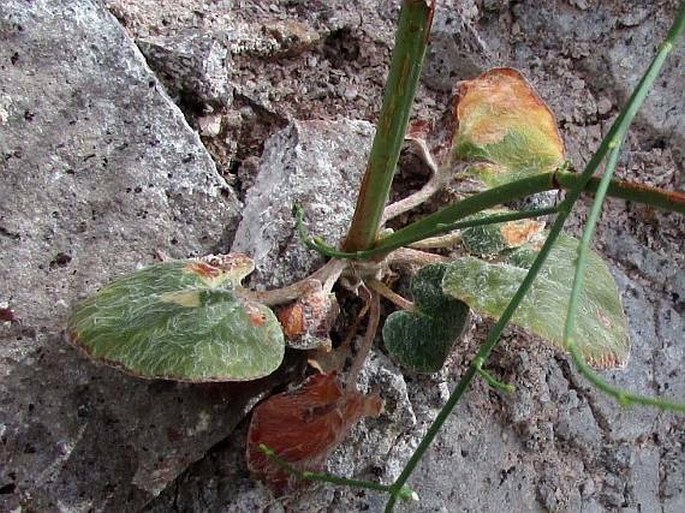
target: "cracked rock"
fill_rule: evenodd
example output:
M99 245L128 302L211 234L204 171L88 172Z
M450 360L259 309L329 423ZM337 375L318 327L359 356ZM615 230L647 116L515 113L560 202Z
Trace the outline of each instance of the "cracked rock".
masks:
M227 385L205 386L141 380L91 362L64 341L61 334L70 305L115 277L153 262L156 250L182 257L211 253L235 228L239 205L198 138L161 88L132 41L98 1L57 0L30 2L10 0L0 3L0 64L3 76L0 86L0 304L7 304L18 320L0 324L0 399L1 403L0 511L137 511L189 465L230 432L272 381L236 386Z
M304 207L306 224L311 227L312 235L321 237L334 246L345 234L355 208L357 191L364 171L373 133L372 125L362 121L341 120L336 122L316 121L294 121L290 126L274 135L266 142L255 184L247 194L242 220L236 233L232 251L246 253L256 261L254 281L269 288L279 287L306 277L324 262L324 258L306 247L296 231L293 208L296 204Z
M170 36L157 36L138 40L137 45L145 56L149 64L163 82L168 93L179 103L192 108L199 113L208 112L231 105L233 90L229 80L229 67L230 57L227 47L215 35L196 32L186 32Z

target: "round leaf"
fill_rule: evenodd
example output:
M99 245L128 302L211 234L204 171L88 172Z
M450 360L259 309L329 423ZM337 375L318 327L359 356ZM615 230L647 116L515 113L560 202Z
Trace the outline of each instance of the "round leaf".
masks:
M387 318L383 328L383 337L386 348L399 363L418 372L436 372L440 370L458 338L463 332L467 324L469 309L467 305L444 294L442 290L442 282L446 267L441 264L432 264L424 267L414 276L410 287L415 303L415 311L396 311Z
M580 299L581 303L576 322L576 342L584 357L592 364L599 367L608 367L622 365L627 361L630 347L625 319L617 287L605 262L595 253L590 253L584 289ZM514 251L503 263L489 263L473 257L463 257L448 265L443 282L443 291L465 302L476 312L496 318L502 314L524 278L538 251L528 244ZM573 279L578 240L562 234L553 248L544 267L514 314L512 322L540 336L563 349L563 331Z
M474 79L460 83L456 113L459 124L452 143L452 155L455 160L480 160L483 165L472 168L471 172L492 187L537 174L552 171L564 162L564 146L556 125L554 115L519 71L509 68L497 68L488 71Z
M198 260L176 261L150 266L109 284L74 308L68 321L67 332L72 342L84 349L91 357L141 377L170 379L195 382L251 380L268 375L280 365L284 354L284 339L277 319L267 306L242 299L236 292L239 281L254 268L250 259L242 255L228 255Z

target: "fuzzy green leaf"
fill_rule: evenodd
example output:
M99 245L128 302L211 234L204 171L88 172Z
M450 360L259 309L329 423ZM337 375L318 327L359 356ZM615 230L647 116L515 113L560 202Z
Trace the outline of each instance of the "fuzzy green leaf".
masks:
M170 379L195 382L251 380L268 375L280 365L284 354L284 338L275 315L264 305L242 299L236 292L241 279L253 269L252 261L242 255L227 255L199 260L174 261L150 266L113 282L75 307L68 321L67 332L71 340L94 358L141 377Z
M452 160L472 160L481 162L468 170L490 188L537 174L553 171L564 162L564 147L553 114L520 72L510 68L495 68L474 79L460 83L456 113L459 123L452 142Z
M498 254L506 250L522 246L544 230L544 222L531 219L521 219L515 221L470 227L462 230L461 235L463 243L468 252L477 256L490 256ZM468 218L473 219L484 218L494 214L501 214L513 211L506 209L489 209Z
M594 251L589 258L586 279L577 321L576 342L584 357L592 364L599 367L610 367L624 365L628 359L630 346L625 319L617 287L605 262ZM513 251L502 263L489 263L473 257L461 258L448 265L443 282L443 290L454 297L465 302L475 311L481 314L496 318L501 315L524 278L538 251L529 244ZM546 263L513 317L513 323L531 331L563 349L563 330L572 284L578 241L562 234L553 248Z
M424 267L413 277L410 288L414 299L415 311L396 311L387 318L383 328L383 337L386 348L399 363L417 372L436 372L441 369L454 344L463 332L468 321L469 309L466 304L442 293L442 282L446 267L441 264L432 264Z

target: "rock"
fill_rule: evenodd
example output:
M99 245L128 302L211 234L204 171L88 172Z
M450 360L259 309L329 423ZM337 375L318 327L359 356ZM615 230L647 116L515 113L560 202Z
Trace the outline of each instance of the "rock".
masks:
M637 85L642 74L649 65L657 50L656 42L665 36L671 22L670 18L651 15L636 23L630 23L631 27L621 31L621 35L606 54L611 76L623 102L627 101L633 90ZM675 45L660 75L638 116L646 121L661 138L677 138L681 141L685 141L685 113L683 108L673 108L673 105L685 105L685 91L681 86L685 81L685 73L682 63L685 58L685 45L682 40ZM681 159L685 156L681 154Z
M412 404L413 400L400 370L389 358L379 351L375 351L370 354L359 380L359 390L368 393L375 391L382 393L385 402L384 411L378 419L366 419L354 428L347 441L329 458L328 469L331 473L351 478L366 474L381 474L384 482L389 483L398 477L404 462L410 455L422 433L427 420L436 413L434 401L427 401L416 410Z
M243 218L236 233L232 251L246 253L256 261L254 281L269 288L279 287L304 278L324 262L323 257L305 246L295 229L295 219L293 208L296 204L304 207L306 224L312 228L311 235L320 237L335 246L345 234L355 208L357 192L364 171L373 133L373 127L367 122L342 120L337 122L313 121L295 121L287 128L271 137L266 143L256 181L246 196Z
M198 123L199 133L204 137L215 137L220 134L222 126L222 116L214 114L210 114L197 119Z
M427 50L422 75L422 81L430 87L439 91L451 92L457 81L473 78L496 64L493 53L479 33L473 19L462 2L451 2L453 5L437 10L431 32L431 43Z
M666 34L675 16L676 4L658 3L639 5L616 2L603 2L594 9L583 10L557 1L538 5L517 4L512 9L512 13L523 34L522 41L517 41L516 51L521 53L525 47L534 51L517 59L516 66L526 70L533 63L535 57L541 58L552 49L556 49L556 57L549 59L549 68L556 67L556 74L563 75L569 67L568 56L577 62L569 70L575 75L573 68L580 68L591 77L590 89L604 94L608 91L616 94L619 107L626 102L655 55L659 43ZM685 91L679 85L685 81L685 73L681 64L685 56L685 44L682 39L674 48L661 73L638 116L652 129L652 143L673 137L682 142L685 137L685 112L672 106L685 104ZM573 104L580 109L585 108L581 102L569 102L568 90L552 96L568 105ZM683 143L673 145L677 150L681 165L685 156L679 149ZM555 112L561 112L553 100L551 104ZM534 50L537 46L543 53L536 56ZM599 47L602 51L591 51Z
M115 19L96 1L54 0L29 3L9 0L0 4L0 67L3 77L0 87L0 303L12 309L19 322L0 323L1 423L0 509L4 511L136 511L230 431L270 383L204 386L134 379L115 370L92 363L65 342L60 334L70 305L114 277L153 261L158 249L178 258L224 250L237 222L239 204L195 134L162 89L142 57Z
M216 36L194 32L187 32L172 36L160 36L137 40L137 45L145 56L148 63L163 83L167 91L176 101L190 108L197 113L202 114L231 105L233 90L229 80L229 54L226 45Z

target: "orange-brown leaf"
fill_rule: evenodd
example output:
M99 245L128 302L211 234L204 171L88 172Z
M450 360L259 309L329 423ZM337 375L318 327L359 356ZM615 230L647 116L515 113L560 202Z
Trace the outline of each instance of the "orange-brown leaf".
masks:
M265 455L258 447L263 444L271 449L283 460L300 470L320 469L329 455L343 440L358 420L367 416L378 416L382 410L382 400L377 394L365 395L353 389L345 389L339 382L335 373L314 375L297 390L273 396L255 408L248 433L247 456L248 467L253 474L267 483L277 494L285 493L292 485L295 478L277 463Z
M276 309L276 314L282 326L288 345L293 348L305 350L310 349L323 349L330 352L331 344L329 333L339 313L339 306L334 294L327 293L321 290L317 290L299 298L294 302L286 306Z
M497 68L488 71L472 80L460 82L456 111L458 127L453 140L453 158L460 160L479 160L490 164L473 169L488 185L492 186L523 177L554 170L564 159L564 146L552 112L521 73L513 68Z

